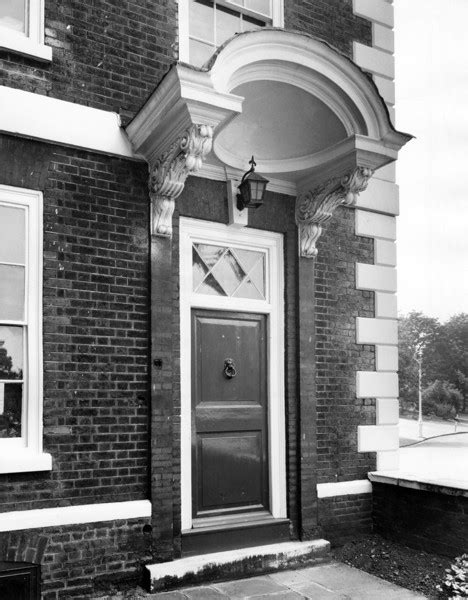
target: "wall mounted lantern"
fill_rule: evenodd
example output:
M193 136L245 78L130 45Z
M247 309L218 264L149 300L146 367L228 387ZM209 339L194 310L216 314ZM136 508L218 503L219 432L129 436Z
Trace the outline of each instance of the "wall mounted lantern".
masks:
M237 201L237 207L240 212L245 208L251 208L255 209L259 207L263 204L266 187L269 182L266 178L255 172L255 168L256 164L253 155L249 163L251 166L250 170L245 173L238 188Z

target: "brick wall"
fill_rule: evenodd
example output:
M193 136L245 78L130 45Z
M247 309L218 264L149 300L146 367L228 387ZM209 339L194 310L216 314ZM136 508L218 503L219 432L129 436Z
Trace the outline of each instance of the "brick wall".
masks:
M334 545L339 545L345 543L357 535L366 534L372 532L372 494L361 494L341 496L319 499L318 504L319 522L323 537L328 540Z
M358 41L367 45L372 45L372 32L370 22L353 14L352 5L352 0L285 0L284 4L285 18L285 27L309 33L324 40L351 58L353 41Z
M45 43L53 48L52 63L45 63L0 49L0 84L98 108L133 114L142 105L175 58L177 29L177 3L173 0L132 0L80 2L75 0L45 0Z
M381 483L373 483L373 519L375 531L385 536L414 548L437 553L453 557L468 551L468 498L463 490L446 490L442 493L439 486L420 484L421 489L415 489Z
M375 455L357 452L357 426L375 424L375 400L356 398L355 381L356 370L375 370L375 347L356 344L355 317L374 317L374 293L355 289L355 262L373 263L373 239L355 236L354 230L354 210L340 206L319 240L316 268L316 358L317 432L319 483L363 479L369 471L375 469Z
M151 537L144 528L147 523L146 519L133 519L77 525L0 533L0 560L33 562L41 565L42 593L43 600L54 600L89 597L102 586L108 586L124 579L140 580L142 572L142 566L151 556Z
M177 57L178 47L177 0L122 0L117 3L100 0L92 2L78 2L74 0L45 0L45 43L53 48L52 63L46 63L0 49L0 84L76 103L121 113L125 122L135 114ZM287 28L305 31L325 40L351 57L353 40L370 45L372 41L371 23L352 14L352 0L286 0L285 5L285 24Z
M0 136L0 161L2 165L2 184L44 190L44 336L44 448L53 458L53 472L0 475L0 512L60 505L143 499L148 498L148 365L149 329L147 168L145 164L121 160L35 142Z

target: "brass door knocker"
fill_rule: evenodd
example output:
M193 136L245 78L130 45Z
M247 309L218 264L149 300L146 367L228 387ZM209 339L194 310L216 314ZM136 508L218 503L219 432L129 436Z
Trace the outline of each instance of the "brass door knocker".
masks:
M234 362L232 358L226 358L224 362L224 367L223 371L224 375L227 379L231 379L233 378L237 375L237 371L235 367Z

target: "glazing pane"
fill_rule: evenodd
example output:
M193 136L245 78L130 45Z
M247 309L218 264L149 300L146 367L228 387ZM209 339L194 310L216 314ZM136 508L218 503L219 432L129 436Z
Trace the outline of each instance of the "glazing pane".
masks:
M0 25L16 31L25 33L26 31L25 6L26 0L0 0Z
M215 51L215 47L196 40L190 39L189 47L190 59L190 64L200 67L204 65L209 59Z
M253 11L269 16L271 16L270 0L246 0L245 7Z
M22 405L23 385L19 383L0 383L0 438L10 438L21 437Z
M22 320L24 317L24 297L25 271L24 267L5 265L0 265L0 320Z
M194 244L194 246L203 260L209 268L212 268L226 250L226 248L212 245L202 244Z
M257 288L261 294L264 299L265 297L265 275L264 260L262 260L253 267L249 274L250 278Z
M264 257L263 253L235 248L233 251L236 256L239 260L242 266L246 272L249 272L255 264L259 262L263 265L264 263Z
M214 43L214 6L212 2L201 0L191 0L190 5L189 30L190 36L199 38L208 42Z
M214 267L212 273L219 283L229 296L231 296L235 290L246 276L246 274L238 262L229 250Z
M264 298L260 293L256 287L255 287L250 279L246 279L233 295L233 297L239 297L251 299L258 299L263 300Z
M226 296L226 294L214 277L210 274L203 282L198 289L197 292L203 294L222 296Z
M0 263L5 262L18 263L25 264L25 212L23 209L5 206L0 205Z
M17 326L0 326L0 380L5 379L23 379L23 327Z
M243 15L242 22L242 31L248 31L257 30L266 26L265 22L258 19L254 19L254 18Z
M241 32L241 27L240 14L236 12L223 7L217 7L216 14L216 45L218 46L222 44L236 33Z
M193 283L192 288L195 291L198 287L205 277L208 271L208 269L194 248L192 252L193 253L192 272L192 279Z

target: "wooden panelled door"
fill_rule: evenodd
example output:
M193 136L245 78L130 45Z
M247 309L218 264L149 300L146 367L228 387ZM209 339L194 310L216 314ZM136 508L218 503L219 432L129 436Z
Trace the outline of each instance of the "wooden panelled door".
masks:
M251 513L269 510L268 419L267 358L267 315L193 308L191 313L192 325L192 479L193 519L242 516Z

